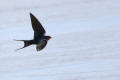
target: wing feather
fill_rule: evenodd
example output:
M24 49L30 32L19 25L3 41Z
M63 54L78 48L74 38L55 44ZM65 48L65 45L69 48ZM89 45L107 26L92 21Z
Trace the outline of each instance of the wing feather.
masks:
M30 12L30 16L33 30L34 30L34 38L38 37L43 36L46 32L42 25L35 16L31 13Z
M47 44L47 40L43 40L41 41L40 42L40 43L36 45L37 52L38 51L39 51L43 49L43 47L44 49Z

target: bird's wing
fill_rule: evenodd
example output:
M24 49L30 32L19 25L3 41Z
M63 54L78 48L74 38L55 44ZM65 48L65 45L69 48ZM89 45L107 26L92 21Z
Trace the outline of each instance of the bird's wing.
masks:
M42 36L46 33L45 29L43 27L36 17L31 13L30 12L30 16L33 30L34 30L34 38Z
M47 44L47 40L43 40L38 44L36 46L36 50L39 51L43 49L43 47L44 49Z

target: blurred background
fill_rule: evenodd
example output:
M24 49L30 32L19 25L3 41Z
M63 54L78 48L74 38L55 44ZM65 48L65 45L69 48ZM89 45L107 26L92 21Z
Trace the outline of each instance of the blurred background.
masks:
M119 70L120 65L119 60L120 62L120 37L119 39L120 33L120 5L120 0L58 0L60 1L52 0L0 0L0 37L1 35L0 42L0 76L1 80L41 80L39 79L46 80L120 80L120 68ZM46 35L52 36L52 38L45 49L37 53L35 46L31 46L19 51L15 50L23 46L23 43L14 41L14 39L28 39L28 40L33 38L33 32L32 28L29 14L30 12L34 14L42 24L46 30Z

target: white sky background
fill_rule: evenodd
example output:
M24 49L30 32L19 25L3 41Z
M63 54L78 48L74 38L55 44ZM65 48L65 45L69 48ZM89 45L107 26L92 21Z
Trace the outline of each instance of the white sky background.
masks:
M54 0L0 0L0 37L1 35L0 42L0 74L1 80L41 80L39 79L46 80L119 80L120 72L119 68L120 66L119 62L120 57L119 52L120 54L120 37L119 39L120 33L120 0L58 0L60 1ZM45 28L47 32L47 34L53 37L49 42L49 43L45 49L36 53L35 46L31 46L25 49L15 52L15 50L23 45L23 43L13 41L13 39L33 39L33 31L31 25L29 14L31 12L38 18Z

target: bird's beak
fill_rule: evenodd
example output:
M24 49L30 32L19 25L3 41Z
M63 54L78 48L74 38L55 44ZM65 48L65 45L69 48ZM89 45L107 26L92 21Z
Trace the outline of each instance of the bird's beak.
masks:
M49 40L53 37L49 37L48 40Z
M51 37L47 40L49 40L53 37Z

